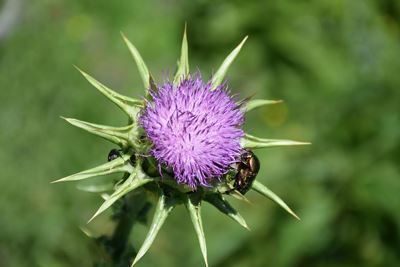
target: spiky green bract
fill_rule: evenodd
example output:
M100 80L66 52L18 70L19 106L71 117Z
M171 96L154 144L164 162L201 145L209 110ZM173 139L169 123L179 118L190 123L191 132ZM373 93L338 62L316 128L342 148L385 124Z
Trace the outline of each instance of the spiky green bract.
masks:
M153 218L150 228L145 240L137 254L131 266L134 266L144 255L147 252L154 240L169 214L173 210L177 203L177 200L173 198L167 196L164 192L160 192L160 194Z
M144 88L148 91L150 84L149 85L150 78L150 74L148 69L145 63L140 54L136 48L128 39L125 35L121 32L122 37L126 44L138 68L140 76L141 76Z
M242 41L225 59L219 68L213 76L212 79L212 89L210 90L215 90L224 80L227 72L230 66L239 53L242 47L246 41L248 37L247 35Z
M186 24L185 26L184 33L182 42L181 53L180 59L178 63L178 68L174 78L173 83L174 85L178 85L181 81L188 77L189 73L189 64L188 51L188 47L186 29Z
M198 238L201 250L206 266L208 266L207 253L206 242L202 223L201 214L201 197L198 193L195 193L191 194L186 194L185 204L187 208Z
M115 92L95 79L91 76L75 66L80 73L98 90L127 114L132 120L135 117L138 109L143 107L143 100L136 99L125 96Z
M300 219L288 206L282 199L269 189L258 181L254 181L252 187L253 190L270 199L274 202L276 203L284 209L290 214L297 219L300 220Z
M272 147L285 146L311 145L310 144L312 143L306 142L302 142L289 140L279 139L268 139L256 137L248 134L246 134L241 140L241 145L243 148L250 149L255 149Z
M136 198L135 204L139 204L138 198L148 195L157 196L158 200L148 234L142 246L133 261L132 266L143 257L150 247L166 219L175 206L182 204L186 206L197 236L206 266L208 267L206 241L201 216L201 204L206 201L243 227L249 229L244 219L229 203L223 196L228 195L249 203L246 197L233 187L238 171L234 166L218 177L213 178L208 186L199 186L195 191L189 185L176 183L176 175L168 168L164 168L154 157L148 156L153 145L144 129L140 126L138 119L143 112L146 103L152 103L150 91L155 92L160 85L155 82L136 47L122 34L124 40L136 64L146 92L146 101L124 96L112 90L83 71L78 69L88 82L122 110L128 117L128 126L117 127L91 123L71 118L63 118L69 123L90 133L103 138L120 147L120 156L115 159L85 171L59 179L54 182L85 180L78 187L83 190L100 193L104 202L89 221L101 214L117 201L123 198L128 199L132 196ZM241 139L239 149L254 149L281 146L305 145L310 143L285 140L259 138L246 133ZM218 93L217 88L224 84L226 74L230 66L238 55L247 38L247 36L226 58L212 77L208 90ZM172 85L177 86L190 76L187 37L185 27L177 71L172 81ZM265 186L256 180L251 189L270 199L298 219L297 215L291 210L283 200ZM253 99L249 98L235 104L242 114L262 106L280 103L280 100L271 100ZM118 182L103 179L98 183L89 184L91 178L119 172L125 174ZM211 158L207 153L213 153L213 148L205 151L202 157ZM94 236L85 229L89 237ZM194 106L199 101L193 101ZM218 156L214 160L219 161ZM130 192L129 196L125 197Z
M243 227L249 230L249 228L245 220L224 198L221 194L209 194L205 196L204 200L208 202L215 207L220 211L238 223Z
M133 124L123 127L114 127L103 125L96 124L83 121L71 118L67 118L61 117L71 124L77 127L87 131L95 135L97 135L109 141L114 143L122 148L126 148L134 145L131 141L130 134L135 126Z
M105 163L101 165L81 172L53 181L53 183L59 182L74 181L86 179L93 177L105 175L120 172L125 172L127 173L132 172L133 169L132 166L128 163L130 155L125 155L121 157L109 162Z
M276 104L284 102L281 100L272 100L256 99L252 99L243 104L242 107L243 112L247 112L262 106Z
M104 202L92 217L89 222L103 212L119 199L126 195L128 193L150 182L155 181L145 174L141 168L141 162L139 159L136 166L132 171L129 176L122 184L118 185L113 193Z

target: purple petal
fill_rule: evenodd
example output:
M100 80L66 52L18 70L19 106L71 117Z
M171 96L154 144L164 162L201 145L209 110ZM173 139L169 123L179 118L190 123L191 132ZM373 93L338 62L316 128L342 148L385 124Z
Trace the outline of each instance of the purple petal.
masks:
M173 169L176 181L188 185L193 188L200 186L209 186L210 179L217 179L228 171L231 165L237 161L241 152L240 139L245 134L241 128L244 121L244 115L229 93L225 83L211 92L211 82L203 83L201 77L184 79L178 86L174 86L170 81L158 86L157 92L152 92L153 102L148 102L140 117L140 122L153 144L151 154L158 160L159 164L165 164Z

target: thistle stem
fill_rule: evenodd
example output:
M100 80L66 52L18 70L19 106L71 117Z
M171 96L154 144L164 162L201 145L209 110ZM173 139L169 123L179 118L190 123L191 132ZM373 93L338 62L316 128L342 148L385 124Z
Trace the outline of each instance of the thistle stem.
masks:
M135 256L136 252L133 247L129 243L129 237L135 223L140 222L145 220L146 215L150 208L151 204L147 201L147 197L143 191L139 191L132 194L128 194L123 200L122 206L119 212L113 218L118 222L113 233L109 240L109 254L112 266L129 266L129 264Z

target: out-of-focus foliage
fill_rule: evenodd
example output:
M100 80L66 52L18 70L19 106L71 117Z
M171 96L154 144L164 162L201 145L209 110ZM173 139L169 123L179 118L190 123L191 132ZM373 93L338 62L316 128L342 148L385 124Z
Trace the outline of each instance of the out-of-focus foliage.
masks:
M228 74L232 90L243 97L256 93L259 98L284 99L284 103L254 111L248 115L246 127L259 136L290 138L314 142L310 148L278 148L256 152L263 164L258 178L285 199L302 219L299 223L275 205L252 193L247 195L252 204L235 203L253 231L247 232L208 206L204 207L203 218L211 266L400 266L400 108L400 2L395 0L253 1L177 1L39 0L23 1L17 22L6 37L0 40L0 266L90 266L93 258L99 256L91 241L79 230L79 226L85 226L96 234L112 232L113 224L105 214L87 226L86 221L102 201L97 196L78 191L73 184L49 185L49 181L103 162L112 146L66 124L57 117L63 115L105 124L125 123L126 118L93 89L71 65L77 65L124 94L139 96L143 94L140 77L119 34L120 29L135 43L156 77L161 80L174 71L184 23L188 23L189 48L191 69L198 67L206 77L247 33L250 38ZM202 266L202 258L192 226L184 208L178 208L168 221L150 250L137 266ZM137 225L130 238L137 248L142 242L147 229L145 225Z

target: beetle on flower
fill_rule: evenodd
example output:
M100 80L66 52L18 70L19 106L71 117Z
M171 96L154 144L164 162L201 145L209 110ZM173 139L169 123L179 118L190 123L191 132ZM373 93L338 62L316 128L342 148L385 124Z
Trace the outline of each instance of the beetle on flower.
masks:
M253 181L257 173L251 173L251 183L246 184L246 190L238 191L235 187L235 178L239 172L238 167L242 153L255 149L279 146L304 145L309 143L285 140L259 138L245 133L242 128L245 113L260 106L279 103L280 101L256 99L247 99L239 102L231 95L224 75L246 41L247 37L229 54L210 80L206 80L198 73L190 74L189 67L187 38L185 29L177 72L173 78L157 85L137 49L126 37L122 35L138 67L146 94L145 99L136 99L119 94L99 82L84 72L78 69L91 84L128 115L129 125L122 127L115 127L95 124L69 118L64 118L71 124L108 140L119 146L121 151L118 157L97 167L57 180L56 182L82 180L97 176L120 172L125 173L124 177L112 187L103 187L97 191L111 191L90 221L132 191L143 190L157 196L158 200L150 230L142 246L135 256L132 266L146 253L169 214L176 205L184 204L187 208L197 234L204 259L207 266L207 252L200 210L202 201L206 201L244 227L248 228L244 218L225 200L224 195L231 195L243 200L248 187L272 200L298 219L296 214L274 193L258 181ZM137 160L131 161L132 155Z

